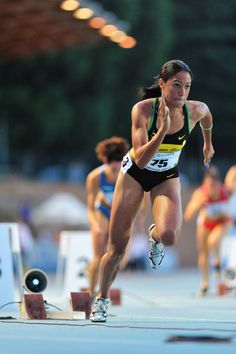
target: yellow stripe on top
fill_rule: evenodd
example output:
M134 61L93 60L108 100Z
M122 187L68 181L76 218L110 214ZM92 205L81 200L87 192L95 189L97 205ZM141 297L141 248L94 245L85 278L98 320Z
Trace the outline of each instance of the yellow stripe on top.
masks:
M134 148L132 147L130 151L130 155L132 160L134 161L135 159Z
M185 144L186 144L186 140L185 140L181 143L183 144L161 144L158 150L158 152L170 153L182 150Z
M164 153L171 153L182 150L186 143L186 140L185 140L181 143L183 144L161 144L157 152ZM135 156L134 154L134 150L135 149L131 148L130 153L131 158L134 160Z

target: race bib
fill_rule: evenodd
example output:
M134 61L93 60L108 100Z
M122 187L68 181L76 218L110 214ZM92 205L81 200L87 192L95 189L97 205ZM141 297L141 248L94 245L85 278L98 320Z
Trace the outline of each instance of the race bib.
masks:
M123 173L124 175L127 172L132 165L133 164L132 160L130 156L130 152L128 152L123 158L121 165L121 170Z
M226 201L218 201L220 202L209 203L206 207L208 217L217 217L222 215L223 214L227 214L228 210L228 202Z
M181 150L171 153L161 153L157 152L154 156L148 163L145 167L145 169L156 172L163 172L173 168L177 165L181 152Z

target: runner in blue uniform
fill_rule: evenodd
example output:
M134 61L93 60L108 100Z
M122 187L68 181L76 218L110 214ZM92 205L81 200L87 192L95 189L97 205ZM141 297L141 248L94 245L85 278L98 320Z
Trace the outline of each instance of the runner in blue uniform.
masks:
M126 139L119 137L112 137L112 138L104 140L97 144L96 149L96 153L99 160L104 163L89 173L86 180L87 196L88 216L92 234L93 250L93 258L88 267L89 289L92 296L93 296L97 282L99 265L101 257L103 256L106 250L108 237L108 230L110 218L110 214L114 191L116 182L121 165L122 158L127 153L129 146L128 142Z

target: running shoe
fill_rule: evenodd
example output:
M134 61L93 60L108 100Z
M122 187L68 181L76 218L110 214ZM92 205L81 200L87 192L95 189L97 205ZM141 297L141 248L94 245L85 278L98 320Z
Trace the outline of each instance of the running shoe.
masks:
M90 320L93 322L106 322L108 305L109 303L109 299L107 298L99 298L97 297L93 305L92 311L90 316Z
M201 287L198 292L198 294L197 292L198 297L205 297L207 295L208 291L208 287L206 285L205 287Z
M149 260L152 267L152 268L156 269L160 267L161 264L165 254L165 251L163 243L160 241L155 241L151 236L151 231L155 226L155 224L152 224L149 228Z

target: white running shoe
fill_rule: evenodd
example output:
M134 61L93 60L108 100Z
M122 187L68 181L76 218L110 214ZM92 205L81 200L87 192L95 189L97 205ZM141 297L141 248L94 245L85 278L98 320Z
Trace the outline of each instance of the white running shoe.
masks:
M98 298L98 296L95 300L90 317L90 320L93 322L106 322L108 305L109 303L109 299L107 298Z
M151 236L151 231L155 226L155 224L152 224L149 228L149 260L152 267L152 268L157 269L161 264L165 254L165 251L163 243L160 241L155 241Z

